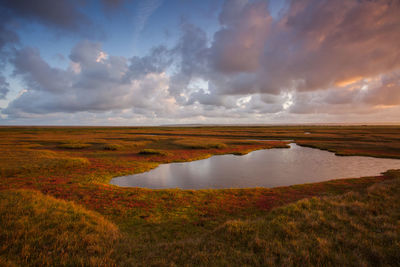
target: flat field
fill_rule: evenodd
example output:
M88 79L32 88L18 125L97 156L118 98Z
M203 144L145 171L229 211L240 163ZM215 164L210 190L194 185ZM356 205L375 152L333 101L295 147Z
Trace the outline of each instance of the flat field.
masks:
M334 180L326 182L275 188L226 189L218 190L153 190L138 188L125 188L109 185L110 179L117 176L144 172L164 163L189 161L206 158L218 154L244 154L257 149L286 148L289 140L294 140L297 144L331 151L339 155L360 155L376 157L400 158L400 126L285 126L263 127L227 126L223 127L0 127L0 265L9 266L172 266L191 265L202 266L329 265L398 266L400 261L400 171L390 171L380 176ZM249 139L262 139L278 141L253 141Z

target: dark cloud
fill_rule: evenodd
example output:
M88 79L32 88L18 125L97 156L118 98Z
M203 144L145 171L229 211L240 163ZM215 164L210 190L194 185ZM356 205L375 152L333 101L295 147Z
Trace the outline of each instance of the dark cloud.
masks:
M8 28L6 24L5 20L0 18L0 52L4 48L9 44L13 44L18 43L19 39L18 35L13 31ZM0 17L2 13L0 11Z
M125 3L127 1L125 0L102 0L103 3L106 8L115 8L119 7Z
M56 31L61 31L65 33L75 34L86 38L103 39L105 38L105 34L102 28L93 21L88 15L81 11L86 7L91 4L89 0L37 0L33 1L21 0L0 0L0 13L3 18L5 13L7 16L7 23L18 21L22 25L29 23L36 22ZM100 0L100 4L104 13L108 14L112 11L122 10L123 4L128 1L122 0ZM0 47L2 37L0 32Z
M87 25L92 23L89 18L80 11L79 8L83 1L73 0L59 0L55 1L51 0L38 0L34 1L18 0L2 0L1 4L4 8L8 8L12 13L15 16L26 19L26 20L37 21L52 27L56 27L72 31L78 31Z

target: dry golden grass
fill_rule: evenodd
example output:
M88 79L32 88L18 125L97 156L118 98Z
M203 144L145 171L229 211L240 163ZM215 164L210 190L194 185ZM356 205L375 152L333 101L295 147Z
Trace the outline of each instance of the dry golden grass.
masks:
M60 200L44 195L40 192L27 190L16 190L12 191L0 191L0 256L3 263L12 262L21 266L105 266L116 265L111 257L114 247L120 236L118 228L112 223L103 218L100 214L85 209L71 202Z
M5 259L4 258L0 256L0 266L5 267L15 267L18 265L16 265L10 261Z
M400 173L391 173L398 178L370 186L365 192L350 192L339 196L305 199L275 210L256 219L247 220L243 219L230 220L201 236L193 236L184 240L154 244L146 247L140 244L131 243L130 249L143 256L141 260L133 259L126 259L127 265L150 266L304 266L398 266L400 258Z
M27 148L15 147L11 149L4 150L0 154L0 162L4 163L0 165L0 177L6 177L23 174L24 175L35 175L46 174L54 172L58 172L59 173L65 170L82 167L86 167L91 164L87 158L67 156L53 151L45 150L39 150Z
M220 149L225 148L228 146L226 144L219 142L211 141L204 139L181 139L174 142L174 144L176 144L184 148L191 149Z

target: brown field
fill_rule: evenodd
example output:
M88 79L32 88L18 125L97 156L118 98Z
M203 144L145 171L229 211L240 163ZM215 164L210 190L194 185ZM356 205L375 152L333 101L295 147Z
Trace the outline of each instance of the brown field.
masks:
M361 155L379 157L400 158L400 126L323 126L233 127L0 127L0 265L9 266L65 265L104 266L154 266L194 265L198 266L267 265L353 265L358 266L397 265L400 261L400 171L390 171L381 176L339 180L286 187L212 190L153 190L137 188L121 188L107 184L113 177L147 171L163 163L188 161L206 158L218 154L244 154L257 149L286 148L289 140L294 140L297 144L331 151L339 155ZM279 140L275 141L252 141L248 139Z

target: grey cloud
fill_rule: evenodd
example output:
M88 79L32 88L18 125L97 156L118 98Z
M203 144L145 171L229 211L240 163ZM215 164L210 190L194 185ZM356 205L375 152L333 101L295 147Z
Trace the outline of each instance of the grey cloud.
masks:
M246 5L249 3L249 0L233 0L229 1L225 1L223 5L221 13L219 15L219 21L221 25L225 25L234 24L237 19L241 14Z
M265 114L278 113L282 111L283 111L283 107L284 99L281 97L273 95L259 94L255 94L257 95L253 95L249 103L247 108L250 112L251 111L255 112L259 114Z
M0 76L0 99L4 99L9 90L9 84L4 77Z
M70 33L80 35L86 38L103 39L106 37L102 28L98 25L87 15L81 11L82 8L90 4L90 1L86 0L37 0L33 1L21 0L0 0L0 13L2 17L7 16L7 23L16 21L21 22L24 24L36 22L41 24L56 31L61 31L64 33ZM108 15L112 11L122 10L123 4L128 1L124 0L101 0L100 2L103 8L103 12ZM1 33L0 31L0 47L1 45ZM12 35L15 36L15 35L12 31Z
M197 91L196 91L191 94L189 99L186 104L187 105L191 105L195 103L196 102L203 105L221 106L225 106L224 104L223 97L214 95L207 93L202 89L201 89Z
M47 25L75 31L81 29L82 25L87 25L91 23L87 16L80 12L79 9L80 1L70 0L60 0L56 1L50 0L28 1L24 0L2 0L2 6L9 9L14 14L21 17L28 18L32 20L36 20Z
M130 65L129 67L130 71L130 75L133 75L135 77L140 77L147 74L152 73L158 73L162 72L168 68L173 62L172 54L170 50L163 46L159 46L151 49L150 54L141 57L135 56L130 59Z
M102 0L103 3L106 8L116 8L120 6L127 1L125 0Z
M52 68L41 58L38 49L30 48L24 48L16 51L15 56L12 61L15 68L14 75L19 75L23 77L28 87L34 90L39 91L44 91L59 92L64 91L66 85L70 84L71 80L71 73L60 70L61 69Z
M7 27L5 20L0 18L0 52L6 45L16 43L19 41L18 35L13 31ZM3 15L1 11L0 14L1 17Z
M130 109L135 107L140 108L147 108L153 110L158 114L173 109L174 103L167 93L168 79L162 70L138 75L132 71L134 65L144 65L137 63L141 58L132 59L129 66L126 58L105 55L99 44L86 41L82 41L73 48L70 57L72 66L68 69L60 69L49 66L41 57L37 49L27 48L19 50L14 59L15 74L23 78L27 86L27 91L10 103L8 107L1 112L5 114L16 115L26 113L37 113L42 114L54 112L70 112L89 111L96 112L101 111Z
M208 40L205 32L199 28L185 21L182 21L181 28L182 33L178 43L171 51L175 58L173 66L176 71L171 77L169 89L170 94L176 98L178 102L183 103L187 100L179 95L183 93L186 94L190 93L188 87L191 81L197 78L203 78L208 80L209 73L208 62L209 57L208 53L209 51L207 45Z
M72 50L69 57L72 61L82 64L84 66L90 66L91 64L95 64L97 59L102 51L101 48L101 44L99 43L93 42L86 40L79 42Z
M15 46L19 41L18 35L10 28L7 22L12 17L9 13L0 6L0 99L4 99L9 91L9 84L6 79L4 74L4 70L7 63L15 48Z
M231 4L228 0L220 16L220 20L224 27L215 34L213 44L211 48L212 54L212 58L215 68L223 72L241 72L254 71L259 68L259 61L269 30L272 19L267 9L267 2L250 3L246 4L242 1L235 1Z

